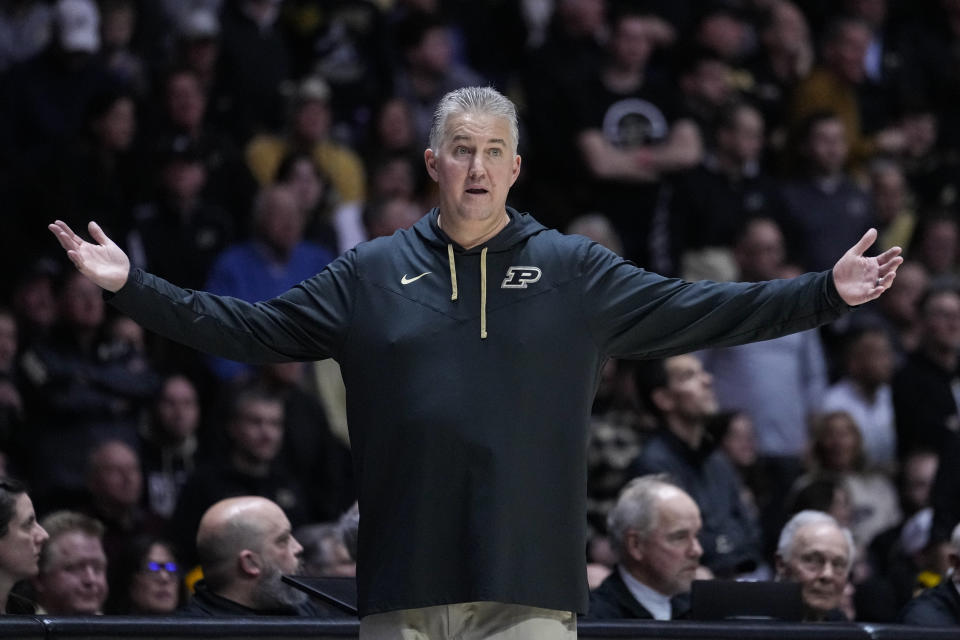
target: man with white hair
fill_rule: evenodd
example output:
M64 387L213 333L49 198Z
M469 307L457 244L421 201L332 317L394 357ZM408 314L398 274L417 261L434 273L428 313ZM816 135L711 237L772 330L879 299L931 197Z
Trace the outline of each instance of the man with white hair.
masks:
M923 592L908 603L899 615L899 622L909 625L928 626L960 626L960 524L952 530L948 560L950 565L948 576L938 585Z
M771 338L830 321L888 289L902 260L896 247L878 257L863 256L877 234L869 231L830 271L764 283L687 283L649 273L585 238L549 231L530 215L506 206L507 195L520 174L516 109L512 102L490 87L470 87L450 92L440 101L423 161L439 188L439 205L409 229L356 246L319 273L272 300L255 304L180 288L130 266L127 256L92 222L92 244L59 221L49 227L79 270L113 295L110 302L151 330L220 357L256 363L336 358L343 373L355 474L363 514L358 553L358 600L362 638L397 638L415 629L425 637L470 637L575 638L577 611L587 611L585 497L587 424L602 365L608 357L664 357L702 347Z
M855 546L851 532L826 513L812 510L806 510L798 513L790 519L781 531L776 554L776 576L778 580L800 583L806 621L841 621L847 619L840 609L841 602L855 555Z
M700 511L696 504L686 492L667 481L664 475L649 475L636 478L626 485L608 517L608 528L612 546L618 558L618 567L591 595L589 617L600 619L627 618L669 620L682 616L689 607L688 599L679 597L689 592L703 552L697 537L701 527Z

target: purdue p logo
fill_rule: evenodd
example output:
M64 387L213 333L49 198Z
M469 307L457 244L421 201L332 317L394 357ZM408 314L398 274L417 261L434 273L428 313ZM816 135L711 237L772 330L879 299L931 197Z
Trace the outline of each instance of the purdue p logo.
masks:
M500 288L519 288L517 289L527 288L528 284L536 282L541 278L541 271L538 267L524 266L512 266L507 269L506 276Z

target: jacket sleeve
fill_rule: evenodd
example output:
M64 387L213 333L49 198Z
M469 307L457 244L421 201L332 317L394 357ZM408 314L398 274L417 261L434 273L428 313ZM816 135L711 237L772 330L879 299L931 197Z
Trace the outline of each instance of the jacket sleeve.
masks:
M128 281L122 289L108 298L110 303L149 330L208 354L233 360L255 364L337 357L345 341L352 315L356 282L356 253L351 251L333 262L320 273L297 285L278 297L264 302L250 303L234 298L180 288L160 278L139 270L132 270Z
M616 357L655 358L686 353L710 347L729 346L774 338L814 327L832 321L850 309L835 290L831 271L809 273L792 279L753 283L690 282L668 278L643 270L596 244L588 245L582 264L583 294L581 301L594 339L605 354Z

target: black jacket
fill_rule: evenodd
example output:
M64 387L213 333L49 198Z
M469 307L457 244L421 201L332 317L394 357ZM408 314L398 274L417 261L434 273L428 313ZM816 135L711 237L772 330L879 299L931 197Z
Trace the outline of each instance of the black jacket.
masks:
M202 579L195 584L195 592L186 605L178 611L178 615L196 617L205 617L280 616L299 616L324 618L343 617L343 614L336 615L327 607L312 600L308 600L299 606L280 607L275 609L265 610L253 609L223 597L211 591Z
M694 450L664 426L651 437L631 467L631 476L638 476L653 473L665 473L691 496L700 509L703 525L699 538L704 551L702 563L720 577L729 577L755 569L762 559L761 531L758 522L747 510L741 499L741 482L729 459L719 451L713 451L704 443L699 450Z
M409 229L355 247L318 274L271 301L256 304L184 290L136 269L111 303L152 330L216 356L255 363L333 357L339 362L347 389L347 409L362 522L359 533L358 602L361 614L470 601L494 601L581 612L588 607L585 568L585 446L591 405L603 363L609 357L658 357L773 337L831 321L849 309L837 294L830 271L766 283L689 283L648 273L587 239L548 230L527 215L508 209L511 222L485 245L463 250L438 227L435 209Z
M652 614L634 597L620 575L619 570L615 568L613 572L594 590L590 594L588 619L653 619ZM685 618L689 610L689 594L681 594L671 599L671 619Z
M937 586L925 591L907 603L899 616L899 620L902 624L924 626L960 626L960 593L958 593L956 584L950 579L946 579Z

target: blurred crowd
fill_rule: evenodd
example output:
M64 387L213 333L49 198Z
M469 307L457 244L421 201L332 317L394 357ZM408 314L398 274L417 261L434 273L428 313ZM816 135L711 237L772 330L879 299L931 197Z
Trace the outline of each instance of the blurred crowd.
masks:
M145 561L153 574L180 576L197 562L196 535L205 511L225 497L256 494L280 506L293 529L307 526L318 563L348 573L351 560L335 523L354 501L343 385L335 362L252 366L207 358L151 335L107 306L101 291L65 264L44 226L57 218L80 230L95 219L140 267L181 285L255 301L275 296L365 240L408 227L437 202L422 159L434 105L451 88L494 85L520 107L523 171L507 203L558 229L583 234L657 273L691 279L759 281L827 268L871 226L880 231L876 252L899 244L907 259L887 294L821 331L653 362L610 361L597 394L589 443L589 575L594 588L617 571L627 547L607 520L621 490L634 476L664 472L691 497L703 518L697 562L704 576L774 578L782 528L795 513L828 512L854 542L838 607L848 619L889 622L917 591L940 584L951 568L951 533L960 519L960 481L950 472L960 460L960 127L954 113L960 90L960 0L710 0L161 0L11 0L0 5L0 268L0 471L27 481L37 513L102 541L103 567L126 568L115 586L116 611L133 611L128 592Z

